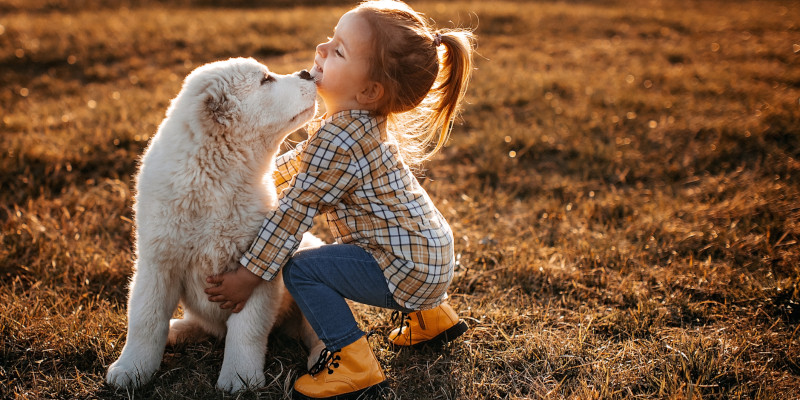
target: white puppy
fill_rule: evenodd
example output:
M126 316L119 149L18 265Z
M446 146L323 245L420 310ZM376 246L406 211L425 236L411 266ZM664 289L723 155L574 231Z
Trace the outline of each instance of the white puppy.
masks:
M136 387L149 381L160 365L166 343L196 338L208 333L217 337L226 336L224 358L217 387L230 392L265 384L263 369L268 336L273 326L291 314L300 322L295 325L314 358L324 346L297 309L280 276L258 286L241 312L234 314L207 300L205 277L236 269L239 258L254 239L267 211L277 206L277 195L272 179L276 154L282 141L315 114L315 84L307 72L283 76L272 73L263 65L252 59L237 58L208 64L197 68L187 77L179 94L171 103L164 120L144 153L137 178L134 210L136 222L136 260L129 295L127 340L119 359L108 368L107 382L119 388ZM185 318L169 321L180 300ZM322 243L307 234L305 247Z

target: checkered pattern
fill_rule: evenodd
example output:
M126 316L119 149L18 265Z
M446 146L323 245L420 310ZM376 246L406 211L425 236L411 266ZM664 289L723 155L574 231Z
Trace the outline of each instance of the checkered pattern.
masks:
M309 139L278 158L275 180L280 195L278 209L267 216L256 239L241 260L242 266L270 281L297 248L302 236L311 226L315 214L325 213L332 233L338 242L358 245L373 255L381 267L396 301L402 306L414 310L432 308L440 303L452 278L454 263L452 230L406 165L399 160L396 145L385 140L385 118L370 116L368 111L351 110L338 113L329 118Z

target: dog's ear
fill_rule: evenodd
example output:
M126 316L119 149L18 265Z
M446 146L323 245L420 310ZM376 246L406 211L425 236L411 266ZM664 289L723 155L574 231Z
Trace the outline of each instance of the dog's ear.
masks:
M206 112L209 118L216 123L229 128L233 122L236 107L237 99L230 94L229 85L225 82L221 80L214 80L205 88L205 99L204 103Z

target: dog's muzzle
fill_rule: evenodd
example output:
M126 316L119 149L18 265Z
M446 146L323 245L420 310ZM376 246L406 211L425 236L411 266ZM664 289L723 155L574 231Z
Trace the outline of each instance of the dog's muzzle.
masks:
M314 79L308 71L304 69L305 70L302 70L297 73L298 75L301 79L313 81Z

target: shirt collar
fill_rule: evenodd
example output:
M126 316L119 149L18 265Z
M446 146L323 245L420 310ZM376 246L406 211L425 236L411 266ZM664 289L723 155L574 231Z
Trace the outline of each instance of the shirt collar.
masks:
M364 116L370 116L372 111L366 110L355 109L353 110L346 110L340 111L336 113L327 117L323 116L320 127L327 123L332 121L337 118L343 117L347 117L356 118Z
M346 110L340 111L329 116L324 115L307 122L306 129L309 134L313 134L319 130L326 124L338 118L345 117L356 118L373 115L373 112L368 110L354 109L352 110ZM381 139L384 140L383 133Z

